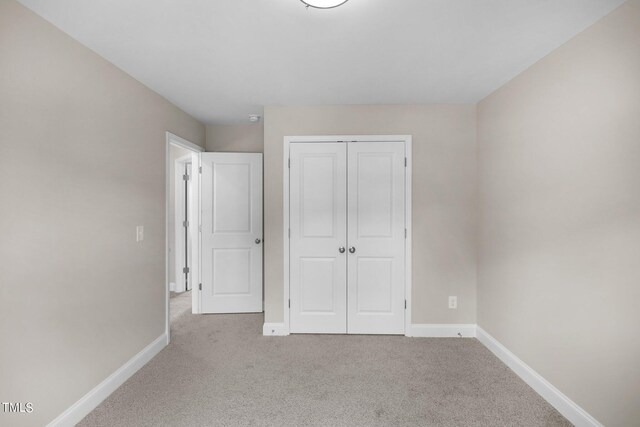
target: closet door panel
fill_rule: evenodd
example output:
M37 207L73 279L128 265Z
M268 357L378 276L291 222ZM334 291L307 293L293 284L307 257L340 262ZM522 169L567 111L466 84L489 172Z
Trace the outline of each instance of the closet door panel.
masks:
M403 334L404 330L405 234L405 149L404 144L392 142L361 142L348 144L348 244L349 248L348 263L348 332L356 334Z
M290 145L290 273L290 332L295 333L346 333L346 252L339 252L346 244L346 143L318 143L310 144L300 143Z

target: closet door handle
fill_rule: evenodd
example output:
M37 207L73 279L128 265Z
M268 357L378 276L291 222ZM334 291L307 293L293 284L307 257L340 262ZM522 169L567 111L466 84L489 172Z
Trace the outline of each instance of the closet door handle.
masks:
M345 251L345 247L341 247L338 249L340 253L344 253Z
M353 254L354 253L356 252L356 248L352 246L349 248L349 252Z
M258 244L262 243L261 242L261 239L257 238L256 240L255 238L255 243Z

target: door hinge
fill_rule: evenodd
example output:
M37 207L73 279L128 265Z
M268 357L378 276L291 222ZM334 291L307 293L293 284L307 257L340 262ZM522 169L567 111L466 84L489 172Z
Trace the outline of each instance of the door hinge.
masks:
M200 165L199 169L199 173L202 173L202 168Z
M188 272L189 274L190 269L188 267L184 267L183 269L183 273L187 274Z
M291 236L290 227L288 230L288 238L292 237Z
M404 232L405 240L407 237L407 231L406 227Z
M183 226L184 228L188 228L189 226L189 221L183 221Z
M405 156L404 162L404 166L407 167L407 159Z
M291 304L290 303L290 298L288 301L288 305L289 309Z
M406 310L407 306L407 302L405 299L404 303L404 307Z
M186 181L190 180L189 179L189 175L188 174L184 174L183 176L183 180Z
M202 290L202 282L201 284L200 282L198 287L201 292Z
M198 225L200 226L198 227L200 234L202 231L202 225Z
M288 162L288 167L289 169L291 165L291 161L289 157Z

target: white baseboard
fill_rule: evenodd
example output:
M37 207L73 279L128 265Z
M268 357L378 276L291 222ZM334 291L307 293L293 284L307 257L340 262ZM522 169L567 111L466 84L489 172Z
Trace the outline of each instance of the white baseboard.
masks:
M550 404L554 407L566 418L577 427L602 427L604 426L540 375L480 327L477 327L477 339L491 351L503 362Z
M285 336L289 335L289 331L285 327L284 323L264 323L263 328L263 336Z
M459 333L465 338L476 337L476 324L414 324L409 326L406 336L411 337L460 337ZM285 327L284 323L265 323L263 326L263 335L268 336L284 336L289 335L289 331Z
M175 282L170 282L169 285L169 289L171 292L175 292L176 288L176 286Z
M476 336L476 324L410 324L405 335L409 337L458 337L471 338Z
M48 424L47 427L61 427L74 426L93 410L105 399L141 368L165 347L168 342L168 335L164 333L146 347L84 396L59 416Z

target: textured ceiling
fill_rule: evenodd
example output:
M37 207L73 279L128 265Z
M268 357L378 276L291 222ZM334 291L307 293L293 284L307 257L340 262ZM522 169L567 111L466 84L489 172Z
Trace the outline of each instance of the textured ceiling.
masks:
M245 122L249 113L261 114L264 105L451 103L475 103L621 4L624 0L351 0L339 8L327 10L307 9L297 0L18 0L23 4L192 115L207 123Z

